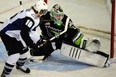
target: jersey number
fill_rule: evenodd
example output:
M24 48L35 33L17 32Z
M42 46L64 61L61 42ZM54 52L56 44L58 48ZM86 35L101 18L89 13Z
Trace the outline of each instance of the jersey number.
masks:
M29 28L32 27L32 23L33 25L32 21L28 20L27 19L25 26L26 24Z

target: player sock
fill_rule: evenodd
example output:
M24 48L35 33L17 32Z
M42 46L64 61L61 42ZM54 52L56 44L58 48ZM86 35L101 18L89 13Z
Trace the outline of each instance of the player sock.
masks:
M15 65L13 65L6 63L5 64L4 69L1 75L1 77L9 77L9 75L12 70L14 66Z

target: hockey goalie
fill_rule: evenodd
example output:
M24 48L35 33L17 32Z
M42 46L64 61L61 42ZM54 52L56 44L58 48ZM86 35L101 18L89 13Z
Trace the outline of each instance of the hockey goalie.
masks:
M61 55L65 56L66 57L74 59L76 61L77 61L91 65L99 67L106 67L110 66L109 57L110 56L106 53L101 51L100 52L101 42L98 38L94 38L90 40L87 39L83 39L81 44L80 46L82 47L78 47L74 45L69 43L70 42L65 41L63 42L60 50ZM42 43L39 44L40 48L39 46L39 52L38 50L36 51L31 51L31 55L34 56L43 56L45 57L41 60L47 60L48 56L50 56L52 52L56 50L57 49L54 49L52 45L52 40L50 40L56 38L54 37L49 40L43 39L42 38Z
M101 43L101 41L100 40L95 38L90 40L86 39L83 33L76 27L74 25L71 19L65 14L64 14L63 10L59 4L55 4L57 5L54 5L50 11L48 11L46 15L42 16L43 20L40 25L40 28L42 32L42 36L44 41L41 42L46 43L43 46L41 45L42 43L38 45L41 46L42 46L45 52L46 56L45 54L43 61L44 60L55 50L59 49L61 50L61 54L64 56L74 59L74 60L82 62L88 64L100 67L104 67L110 64L108 63L109 59L109 55L105 53L100 51ZM53 48L52 47L51 43L54 42L55 42L55 49ZM33 55L37 55L37 52L34 52ZM46 38L48 39L45 39Z

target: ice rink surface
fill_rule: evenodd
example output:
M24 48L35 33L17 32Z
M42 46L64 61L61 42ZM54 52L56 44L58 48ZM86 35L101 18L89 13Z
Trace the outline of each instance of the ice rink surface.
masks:
M19 71L14 68L13 72L12 72L10 77L115 77L116 67L116 63L112 63L110 67L106 68L101 68L87 65L79 62L75 62L75 61L62 56L57 51L53 53L51 57L49 57L48 61L43 62L39 62L31 63L27 62L26 66L30 67L32 70L33 71L29 74L25 74ZM86 28L90 28L94 27L91 25L97 26L96 29L105 31L110 32L110 27L107 25L111 24L109 22L109 12L108 14L107 10L102 10L107 7L104 7L105 3L103 3L107 0L48 0L49 11L54 4L59 4L63 7L64 11L74 22L74 23L77 27L82 25L88 27ZM21 9L19 4L19 0L0 0L0 21L4 21L9 17L16 13L17 12ZM86 34L84 35L90 38L96 37L101 39L102 44L101 49L101 51L103 51L109 54L110 54L110 35L99 32L93 31L94 30L85 29L81 28L82 32ZM5 52L4 52L5 50L3 45L1 41L0 44L0 75L4 66L4 62L7 58L7 56ZM34 4L34 0L22 0L23 2L23 9L27 8ZM96 11L92 13L90 12L85 12L91 7L97 9ZM100 14L102 15L102 19L106 19L104 23L103 21L96 19L98 14L99 16ZM115 53L116 51L116 42L115 43ZM0 24L0 29L2 25L3 24ZM92 6L95 5L96 5L96 7ZM100 4L104 4L103 6ZM116 41L116 37L115 40ZM94 14L96 15L93 15ZM93 20L94 19L96 20ZM116 56L116 53L115 54Z

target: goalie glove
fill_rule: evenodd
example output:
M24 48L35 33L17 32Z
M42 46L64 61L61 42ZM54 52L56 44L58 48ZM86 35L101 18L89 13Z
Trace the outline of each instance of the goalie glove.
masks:
M93 39L89 40L88 45L87 43L86 50L87 50L91 52L95 52L99 51L101 46L101 42L99 38L91 38Z
M90 40L84 37L83 37L80 44L80 48L91 52L95 52L99 51L101 46L101 42L99 38L93 38Z

